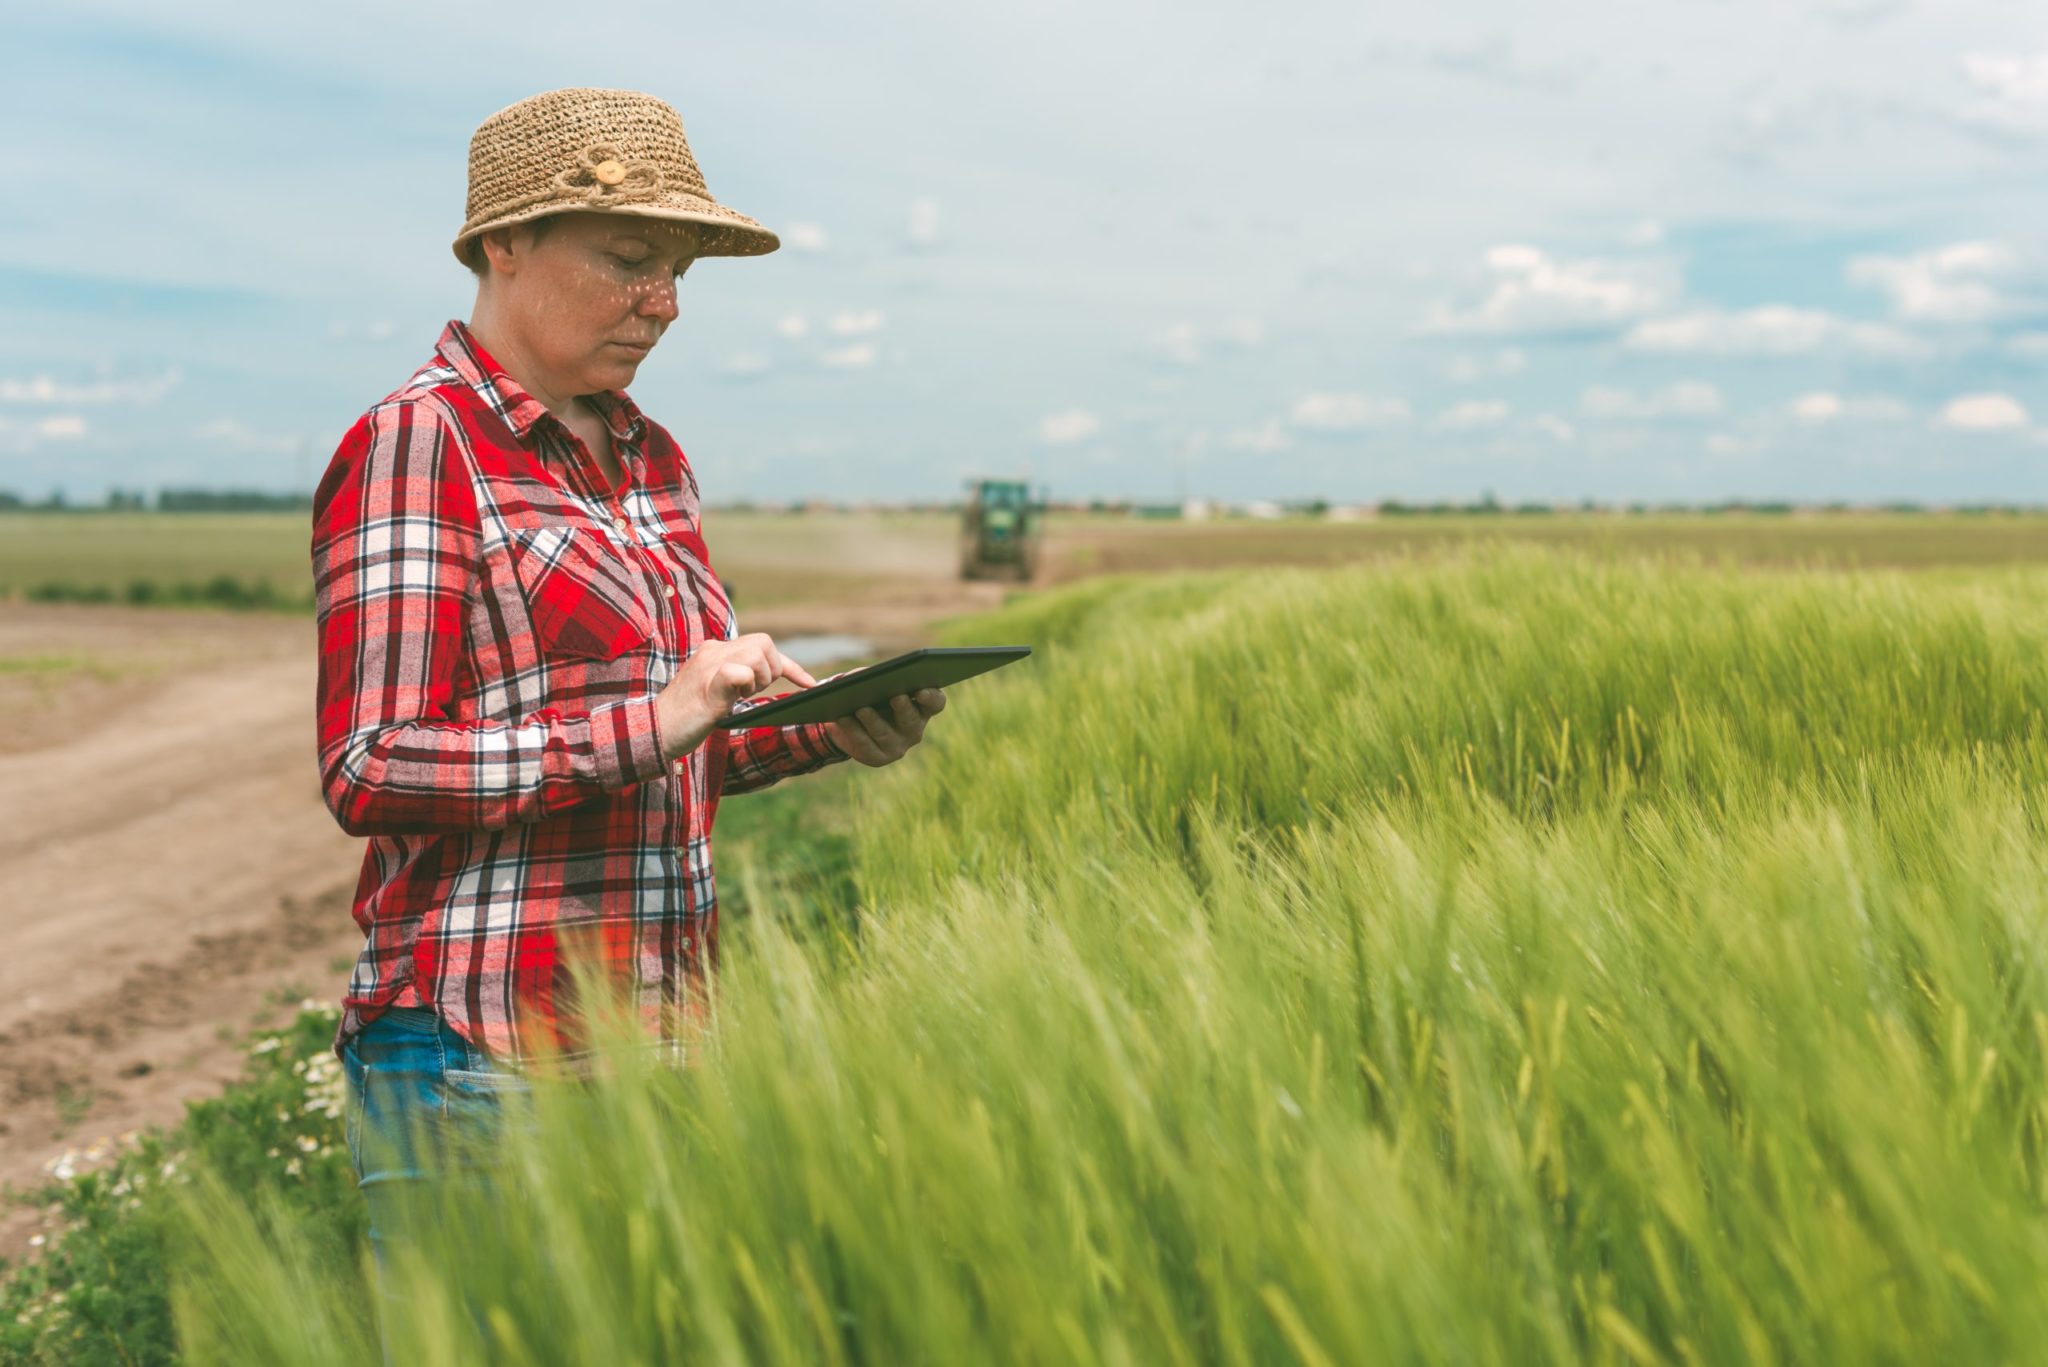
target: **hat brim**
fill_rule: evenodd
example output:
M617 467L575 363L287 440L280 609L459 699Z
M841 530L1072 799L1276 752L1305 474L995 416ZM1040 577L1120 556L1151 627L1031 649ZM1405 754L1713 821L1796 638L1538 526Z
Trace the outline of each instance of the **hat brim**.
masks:
M701 235L697 256L750 256L771 253L780 247L779 235L752 219L720 205L668 204L644 201L607 206L579 203L550 203L495 217L473 227L466 227L450 244L455 257L466 265L465 250L471 241L485 232L556 214L579 212L594 212L700 224L712 230Z

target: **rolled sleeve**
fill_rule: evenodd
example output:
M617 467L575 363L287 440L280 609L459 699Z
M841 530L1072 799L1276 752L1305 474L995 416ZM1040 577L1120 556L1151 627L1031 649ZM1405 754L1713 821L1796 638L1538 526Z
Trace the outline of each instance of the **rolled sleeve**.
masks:
M723 796L763 789L784 778L810 773L848 757L831 737L829 722L786 726L766 726L728 733L727 760L720 789Z

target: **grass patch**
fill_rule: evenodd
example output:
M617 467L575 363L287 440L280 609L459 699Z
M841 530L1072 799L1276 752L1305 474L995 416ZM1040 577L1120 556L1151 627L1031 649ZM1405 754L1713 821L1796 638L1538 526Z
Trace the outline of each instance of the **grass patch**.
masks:
M339 1065L328 1050L337 1019L330 1010L305 1009L288 1028L257 1038L242 1080L217 1099L188 1104L186 1120L172 1131L130 1135L69 1151L51 1165L50 1182L24 1198L44 1210L39 1256L17 1267L0 1258L0 1362L15 1364L165 1364L185 1360L172 1320L172 1268L193 1254L177 1197L196 1171L208 1173L240 1199L267 1210L273 1238L289 1239L303 1265L328 1267L347 1282L361 1281L354 1264L364 1222L342 1134ZM363 1317L356 1342L374 1344Z
M34 655L0 655L0 677L25 676L39 680L78 674L87 674L103 680L119 677L121 670L102 658L81 654L38 654Z

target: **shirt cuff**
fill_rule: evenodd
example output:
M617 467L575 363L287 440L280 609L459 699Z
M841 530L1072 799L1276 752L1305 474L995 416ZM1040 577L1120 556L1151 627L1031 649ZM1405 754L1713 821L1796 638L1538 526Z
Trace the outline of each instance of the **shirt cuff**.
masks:
M844 759L849 757L847 752L838 745L831 732L831 723L809 723L795 728L804 733L804 738L816 753L820 753L830 760Z

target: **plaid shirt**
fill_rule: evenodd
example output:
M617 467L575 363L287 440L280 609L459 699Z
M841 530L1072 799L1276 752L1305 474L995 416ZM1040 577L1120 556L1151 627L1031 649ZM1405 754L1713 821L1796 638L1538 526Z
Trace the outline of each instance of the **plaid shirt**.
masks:
M663 760L654 699L701 642L736 635L732 606L708 563L695 478L676 442L619 390L587 397L610 427L624 482L609 491L587 446L489 357L461 321L449 321L429 361L344 435L314 499L312 548L319 648L317 747L325 800L345 831L370 838L352 909L366 939L344 1000L336 1048L388 1005L428 1007L487 1054L515 1063L540 1051L579 1049L570 962L594 962L630 993L653 1036L674 1041L701 1016L704 980L716 967L717 910L709 839L719 795L751 790L845 757L820 724L718 732L684 759Z

